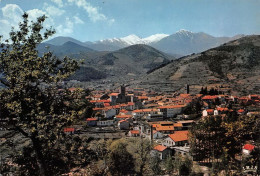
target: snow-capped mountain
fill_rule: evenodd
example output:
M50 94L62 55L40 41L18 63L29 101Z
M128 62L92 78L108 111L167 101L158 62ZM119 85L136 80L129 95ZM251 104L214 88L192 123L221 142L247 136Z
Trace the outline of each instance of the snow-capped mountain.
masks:
M141 44L149 45L159 50L169 54L181 56L204 51L211 48L216 47L231 40L238 39L244 35L240 35L233 37L215 37L205 33L201 32L196 33L186 30L182 29L170 35L166 34L156 34L143 38L139 37L136 35L132 34L125 37L119 38L114 38L101 40L94 42L82 42L66 37L58 37L46 42L55 45L61 45L68 41L71 41L78 44L92 49L98 51L114 51L122 48L127 47L132 45Z
M164 38L170 36L167 34L154 34L156 35L152 35L148 37L142 39L142 41L145 43L143 44L148 44L157 42Z
M174 34L181 36L191 37L194 33L191 31L183 29L182 29L178 31Z
M196 33L182 29L182 30L178 31L175 33L166 37L165 37L157 42L149 44L153 47L159 50L169 54L188 55L188 54L197 53L213 48L239 37L215 37L205 33L201 32Z
M160 40L170 35L164 34L157 34L149 36L150 37L142 38L141 38L136 35L132 34L125 37L119 38L107 39L94 42L94 43L98 44L99 43L109 44L109 43L113 45L120 45L120 44L124 46L128 46L138 44L148 44L159 41Z

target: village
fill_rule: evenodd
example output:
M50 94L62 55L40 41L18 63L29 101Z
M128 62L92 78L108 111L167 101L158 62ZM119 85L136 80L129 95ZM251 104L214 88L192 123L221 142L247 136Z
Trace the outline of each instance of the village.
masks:
M178 93L166 94L159 92L151 91L140 88L129 88L122 86L116 91L94 91L90 96L86 97L93 106L93 116L85 118L85 127L80 126L65 128L64 131L69 134L80 133L86 134L89 137L96 139L109 139L132 138L144 138L150 140L153 147L151 155L157 154L161 160L165 160L168 156L172 156L177 153L183 156L188 156L193 157L190 151L189 136L189 131L193 124L200 119L212 116L228 117L232 113L250 116L259 114L260 100L260 95L250 95L241 97L224 94L217 95L194 94L190 94L188 85L185 93ZM241 153L248 155L255 149L254 141L249 141L243 145Z

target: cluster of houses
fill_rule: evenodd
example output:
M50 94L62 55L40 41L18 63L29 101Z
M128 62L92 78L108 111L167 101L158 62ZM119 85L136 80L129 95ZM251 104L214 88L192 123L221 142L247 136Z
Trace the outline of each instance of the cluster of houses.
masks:
M256 95L251 95L243 97L240 97L228 95L206 95L198 94L194 95L186 93L187 94L179 94L175 93L171 94L166 94L158 92L149 91L139 88L129 88L126 92L126 87L121 86L119 92L103 91L96 91L92 93L92 95L87 97L94 107L92 117L86 118L86 122L89 128L96 127L111 127L111 126L120 131L124 131L127 137L144 137L150 139L155 145L152 152L154 154L158 154L161 159L165 159L167 156L177 152L182 155L189 155L188 129L199 119L211 115L219 115L224 116L231 112L236 112L239 114L245 114L250 115L258 112L251 111L247 109L248 105L259 107L260 103L260 96ZM190 114L185 114L185 109L195 102L201 104L199 118L193 119L190 118ZM243 152L248 153L253 150L250 143L244 147ZM73 129L66 129L71 131Z

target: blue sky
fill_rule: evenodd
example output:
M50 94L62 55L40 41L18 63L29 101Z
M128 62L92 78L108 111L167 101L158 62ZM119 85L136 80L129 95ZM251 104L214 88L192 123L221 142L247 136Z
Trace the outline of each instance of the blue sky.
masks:
M204 32L216 36L233 36L237 34L260 34L260 0L44 0L0 0L0 34L6 36L10 30L10 26L16 26L21 19L21 15L25 10L30 16L31 21L41 15L45 14L49 17L45 24L46 27L53 26L57 32L54 36L69 36L82 41L94 41L109 38L120 37L124 37L131 34L135 34L140 37L144 38L157 33L172 34L181 29L189 30L195 32Z

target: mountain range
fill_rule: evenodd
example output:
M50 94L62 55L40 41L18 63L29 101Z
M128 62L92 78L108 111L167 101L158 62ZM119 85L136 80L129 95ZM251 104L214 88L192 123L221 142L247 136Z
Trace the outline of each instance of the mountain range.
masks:
M110 52L104 52L101 54L95 54L93 53L88 55L88 56L85 60L85 64L92 67L97 70L102 71L106 75L107 79L113 80L119 82L122 80L124 81L129 80L134 80L139 78L145 75L149 71L156 68L161 65L169 63L173 58L147 45L141 44L133 45L116 51Z
M202 87L225 87L232 90L232 94L260 94L260 37L259 35L253 35L251 36L247 36L224 44L220 46L197 54L193 54L173 61L163 67L156 69L142 79L138 84L151 88L151 87L162 90L170 90L174 91L183 89L189 83L192 93L198 93Z
M98 51L115 51L119 49L133 45L140 44L145 44L153 47L165 53L173 55L178 57L194 53L198 53L206 50L220 45L229 41L237 39L244 35L239 35L232 37L215 37L208 34L202 32L196 33L191 32L186 30L181 30L171 35L163 34L156 34L145 38L141 38L133 34L125 37L101 40L93 42L88 41L86 42L82 42L72 38L68 37L57 37L46 42L46 43L54 45L62 45L69 41L88 48Z

